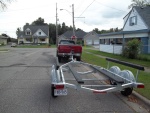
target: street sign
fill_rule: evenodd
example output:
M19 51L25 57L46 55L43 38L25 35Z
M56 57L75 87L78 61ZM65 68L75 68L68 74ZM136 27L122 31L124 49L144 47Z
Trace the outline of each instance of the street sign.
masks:
M73 35L71 38L73 40L77 38L77 37Z

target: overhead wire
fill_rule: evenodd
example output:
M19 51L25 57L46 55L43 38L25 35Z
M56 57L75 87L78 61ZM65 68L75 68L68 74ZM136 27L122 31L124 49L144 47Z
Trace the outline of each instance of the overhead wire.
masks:
M100 2L96 0L95 0L96 2L103 6L113 9L123 12L127 12L126 11L115 8L107 5L103 4Z
M84 12L96 1L94 0L85 8L85 10L78 16L81 17Z

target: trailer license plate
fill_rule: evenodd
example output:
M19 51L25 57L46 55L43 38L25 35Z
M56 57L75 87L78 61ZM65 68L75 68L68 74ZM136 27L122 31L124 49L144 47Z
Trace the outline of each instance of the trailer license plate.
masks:
M67 95L67 89L55 89L54 92L55 97L56 96Z

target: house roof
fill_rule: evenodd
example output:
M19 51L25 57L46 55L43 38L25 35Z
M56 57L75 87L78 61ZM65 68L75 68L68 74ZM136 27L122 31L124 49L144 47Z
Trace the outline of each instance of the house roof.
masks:
M75 36L78 38L83 38L87 33L82 30L79 30L75 32ZM66 31L63 35L68 38L71 38L73 35L73 31Z
M40 26L34 25L25 25L23 29L24 32L28 27L32 32L33 35L37 30L41 29L48 37L49 35L49 26L47 25Z
M136 6L134 7L139 14L141 16L148 28L149 30L150 28L150 6L142 7L143 8Z
M32 34L32 35L38 31L40 28L48 37L49 35L49 26L47 25L40 26L34 25L26 25L23 27L23 31L18 32L18 36L17 34L18 38L26 37L24 38L31 38L31 34L30 36L25 35L25 30L29 28L31 30ZM40 38L44 38L46 37L40 36L38 37Z
M7 39L9 37L7 37L0 35L0 39Z
M150 32L150 30L146 29L141 30L131 31L126 31L114 32L102 34L98 35L100 36L98 37L103 36L116 35L123 34L127 34L140 33L145 33Z
M84 37L84 38L87 37L91 34L93 34L97 36L98 38L100 34L98 34L94 31L91 31L87 33Z

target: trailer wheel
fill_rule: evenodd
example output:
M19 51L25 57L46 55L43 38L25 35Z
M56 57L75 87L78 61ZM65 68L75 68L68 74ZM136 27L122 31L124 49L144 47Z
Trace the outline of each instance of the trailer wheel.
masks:
M55 88L52 84L51 87L51 96L54 98L58 97L54 95L54 90Z
M125 96L130 96L128 95L132 94L133 88L125 88L122 92L121 90L121 94Z

